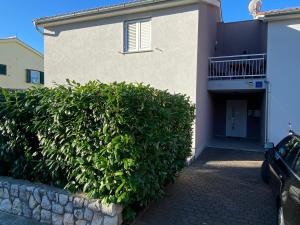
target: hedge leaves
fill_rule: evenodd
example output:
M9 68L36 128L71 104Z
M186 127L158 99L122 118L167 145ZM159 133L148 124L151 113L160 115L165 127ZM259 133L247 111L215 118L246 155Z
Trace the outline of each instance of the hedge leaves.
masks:
M61 85L51 89L45 88L34 88L29 90L10 92L3 90L0 99L0 173L11 176L54 185L60 187L64 187L72 191L82 191L93 197L100 198L108 202L121 203L125 209L124 215L126 220L132 218L135 209L146 206L150 201L159 197L163 194L164 185L173 180L178 172L184 167L186 159L190 154L192 142L192 126L194 118L194 108L187 97L179 94L174 95L140 84L113 83L109 85L94 81L81 85L72 81L66 86Z

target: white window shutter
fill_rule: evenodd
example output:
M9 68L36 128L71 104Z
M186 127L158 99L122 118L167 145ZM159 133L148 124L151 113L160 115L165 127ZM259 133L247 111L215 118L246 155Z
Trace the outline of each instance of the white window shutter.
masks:
M141 50L150 49L151 49L151 20L144 20L140 22L140 46L139 46Z
M129 22L128 21L127 26L126 45L126 51L136 51L138 46L138 40L137 42L138 32L138 27L136 22Z

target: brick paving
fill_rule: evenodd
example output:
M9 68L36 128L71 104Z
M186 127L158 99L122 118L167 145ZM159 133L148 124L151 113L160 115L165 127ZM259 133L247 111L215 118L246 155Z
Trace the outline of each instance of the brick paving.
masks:
M0 213L0 225L44 225L41 223L37 222L33 220L32 220L19 216L12 215L1 212Z
M182 172L175 183L168 186L165 197L157 202L152 203L150 207L141 214L133 224L136 225L276 225L276 214L275 201L268 186L263 183L260 177L260 168L263 157L263 153L250 152L231 150L208 149L203 152L202 156Z

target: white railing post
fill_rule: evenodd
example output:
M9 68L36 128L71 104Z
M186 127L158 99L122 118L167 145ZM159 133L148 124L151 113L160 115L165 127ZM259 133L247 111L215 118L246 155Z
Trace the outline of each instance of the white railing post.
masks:
M266 77L266 54L252 54L250 55L240 55L232 56L210 57L209 60L209 79L242 79L260 77Z

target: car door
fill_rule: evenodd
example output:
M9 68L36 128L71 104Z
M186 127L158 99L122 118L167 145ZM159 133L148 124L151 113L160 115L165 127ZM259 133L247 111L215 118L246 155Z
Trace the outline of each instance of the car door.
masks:
M288 225L299 225L300 223L300 151L298 151L291 173L291 175L284 185L282 196L282 203L283 211L285 222Z
M286 170L285 165L283 161L283 159L287 154L289 151L289 144L293 137L292 136L288 136L279 143L273 150L271 154L270 161L270 178L269 182L273 193L276 198L281 195L282 183L286 176Z

